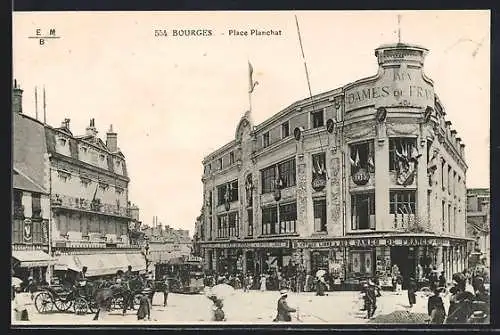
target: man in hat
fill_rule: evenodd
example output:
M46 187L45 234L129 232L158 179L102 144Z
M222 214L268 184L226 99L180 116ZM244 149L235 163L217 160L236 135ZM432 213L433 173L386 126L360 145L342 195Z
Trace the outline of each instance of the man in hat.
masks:
M286 289L284 289L280 291L280 297L277 303L277 315L273 321L282 321L289 322L291 321L291 317L290 313L292 312L296 312L296 309L289 307L286 300L287 300L287 296L288 292Z
M488 316L484 311L475 311L469 318L467 321L467 323L472 324L487 324L489 323Z
M367 310L367 314L366 319L372 318L377 308L377 303L376 305L377 298L377 294L376 287L375 283L371 280L369 280L368 283L368 287L366 290L366 297L367 301L366 304Z
M416 297L417 285L414 279L415 278L410 278L409 281L407 293L408 297L409 305L411 309L416 303ZM437 285L434 285L434 292L437 288Z
M76 279L77 283L81 282L86 280L87 267L85 266L83 266L81 271L78 274Z
M139 307L137 313L137 319L140 320L145 320L146 318L151 321L151 311L152 305L150 300L149 297L151 293L151 289L147 287L141 292Z
M124 274L124 278L125 280L129 280L133 278L132 266L130 265L128 265L128 269Z

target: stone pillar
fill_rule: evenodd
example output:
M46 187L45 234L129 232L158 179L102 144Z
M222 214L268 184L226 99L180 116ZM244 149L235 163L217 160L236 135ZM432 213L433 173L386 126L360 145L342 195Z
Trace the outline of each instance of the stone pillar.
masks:
M377 231L384 231L393 230L393 223L390 219L389 202L389 187L390 183L389 174L389 140L386 133L385 123L377 125L377 137L374 144L375 158L375 206L376 228Z
M48 220L51 214L50 211L50 200L48 196L49 195L42 195L40 200L41 204L41 215L42 219Z
M210 250L206 248L203 248L201 249L203 254L204 260L204 266L205 270L211 269L210 268Z
M31 193L27 192L23 192L21 201L24 208L24 217L27 218L31 218L32 216L32 200Z
M304 265L307 272L310 272L311 270L311 250L309 249L303 249L303 253ZM314 275L313 273L312 275Z
M343 230L342 209L341 211L342 203L342 199L341 176L342 168L341 158L337 152L337 150L330 150L327 154L327 159L329 156L329 163L328 174L330 182L327 187L327 199L331 200L327 204L327 227L328 235L335 236L342 236Z
M435 265L437 269L438 269L443 266L443 246L439 246L437 249L436 265L435 263Z
M242 252L243 252L242 257L242 261L243 273L246 274L247 270L247 251L248 251L247 249L243 249Z
M428 187L429 187L427 171L427 142L424 136L423 126L421 123L420 128L420 134L417 140L417 147L419 152L422 156L418 159L417 170L417 189L416 200L417 206L416 210L417 218L420 218L421 222L426 228L431 228L427 225L430 224L428 209L427 205L428 197Z
M312 229L311 225L311 221L308 221L309 216L308 203L308 191L307 183L308 185L306 159L303 154L298 154L296 158L297 170L297 183L296 187L297 201L297 233L301 236L309 236Z

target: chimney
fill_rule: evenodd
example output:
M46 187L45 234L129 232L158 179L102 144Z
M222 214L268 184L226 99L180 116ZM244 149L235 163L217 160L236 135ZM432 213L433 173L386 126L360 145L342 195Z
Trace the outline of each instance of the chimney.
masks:
M61 124L61 128L65 128L69 130L70 130L69 125L70 127L70 120L69 118L65 118L62 122Z
M14 80L12 92L12 109L13 113L22 113L22 96L23 90L18 86L17 81L15 78Z
M88 127L86 129L86 135L89 136L96 136L98 132L96 128L95 127L95 120L93 117L91 120L90 118L90 123Z
M106 145L110 151L111 152L116 152L118 151L117 142L117 133L113 131L113 127L111 124L110 127L107 133L106 144Z

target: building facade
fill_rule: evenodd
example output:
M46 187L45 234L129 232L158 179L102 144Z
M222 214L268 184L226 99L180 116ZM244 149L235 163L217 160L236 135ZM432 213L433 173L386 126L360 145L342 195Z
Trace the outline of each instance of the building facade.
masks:
M15 81L13 89L13 169L12 181L13 185L12 204L12 228L11 232L13 276L17 277L25 281L31 276L36 282L46 282L49 266L55 262L50 256L49 243L49 219L50 213L48 185L46 181L49 163L45 147L44 126L22 114L22 90Z
M24 228L29 217L33 225L33 234L43 230L44 242L48 245L46 249L57 262L49 268L49 272L71 269L79 272L84 265L88 268L87 276L92 277L113 275L118 270L125 270L129 264L136 270L145 270L145 259L138 242L130 239L129 227L136 224L131 215L131 210L138 209L130 204L128 197L128 184L130 180L127 173L125 157L117 145L117 135L110 126L105 143L98 137L93 118L83 135L74 135L70 129L70 120L65 118L60 127L54 127L22 114L22 91L15 87L13 91L14 125L14 150L18 151L15 165L14 178L19 178L23 175L29 177L43 188L44 192L32 192L31 206L28 195L23 192L20 200L18 191L14 192L15 209L24 206ZM13 241L19 240L18 225L14 219ZM26 153L22 155L15 147L24 147Z
M146 227L142 230L147 238L149 245L149 258L153 268L167 263L174 258L187 257L191 254L192 246L192 242L188 230L176 229L169 226L163 226L158 224L152 227Z
M489 189L483 188L467 189L467 235L475 240L475 246L474 255L476 259L471 259L472 262L476 262L484 259L485 265L489 266L490 262L490 194Z
M313 273L319 269L327 270L338 283L355 283L364 278L377 275L386 283L390 283L395 264L405 279L422 277L434 267L445 272L447 278L465 267L469 240L466 236L466 166L463 143L447 119L444 107L435 93L432 80L424 74L423 65L428 50L414 45L399 44L382 46L374 51L379 67L376 75L295 103L255 127L249 112L244 115L237 126L234 140L204 158L203 188L204 204L198 242L206 267L218 271L244 271L258 274L292 264Z

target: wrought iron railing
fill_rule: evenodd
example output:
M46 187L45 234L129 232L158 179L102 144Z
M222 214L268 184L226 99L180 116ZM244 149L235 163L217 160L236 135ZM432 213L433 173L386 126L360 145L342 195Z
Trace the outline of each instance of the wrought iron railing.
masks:
M83 198L74 197L57 194L51 197L51 202L52 206L57 206L76 209L80 209L90 211L126 217L130 217L130 211L129 207L123 207L115 205L102 203L100 199L90 200Z

